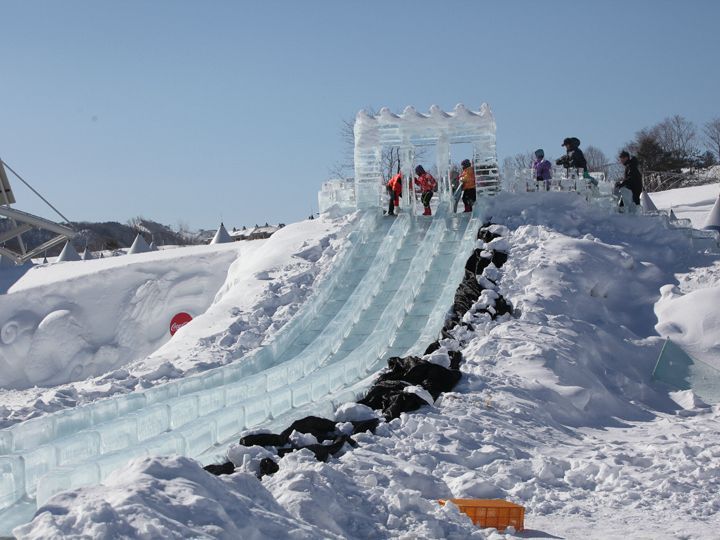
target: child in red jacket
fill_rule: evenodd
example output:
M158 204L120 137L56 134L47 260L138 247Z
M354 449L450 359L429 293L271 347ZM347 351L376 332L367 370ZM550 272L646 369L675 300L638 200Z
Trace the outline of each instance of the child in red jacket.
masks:
M398 173L389 180L387 184L387 189L389 197L389 202L388 215L395 215L394 209L399 207L399 199L402 194L402 174Z
M424 207L424 211L423 215L431 215L430 202L434 192L437 187L437 183L433 176L426 172L422 166L418 165L415 169L415 173L419 176L413 182L420 187L421 195L421 201Z

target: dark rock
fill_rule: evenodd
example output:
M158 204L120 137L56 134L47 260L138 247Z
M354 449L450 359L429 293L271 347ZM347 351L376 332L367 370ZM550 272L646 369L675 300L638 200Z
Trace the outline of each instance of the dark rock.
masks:
M285 430L281 434L286 440L293 431L301 433L311 434L319 440L333 439L336 434L336 421L330 420L314 416L308 416L294 422Z
M269 433L259 433L243 436L245 437L240 438L239 444L246 446L252 446L254 445L266 447L273 446L277 447L285 445L288 441L288 436Z
M436 340L428 346L423 354L425 355L430 354L434 352L440 348L439 340Z
M221 464L211 464L203 468L208 472L212 474L217 476L230 474L234 473L235 469L235 465L233 463L228 461L228 462Z
M369 431L374 434L380 420L377 418L363 421L352 422L353 426L353 435L364 432Z
M265 457L260 462L260 468L258 478L261 478L266 475L271 475L279 471L279 466L273 459Z
M492 262L497 268L503 267L508 258L508 254L498 251L493 251Z

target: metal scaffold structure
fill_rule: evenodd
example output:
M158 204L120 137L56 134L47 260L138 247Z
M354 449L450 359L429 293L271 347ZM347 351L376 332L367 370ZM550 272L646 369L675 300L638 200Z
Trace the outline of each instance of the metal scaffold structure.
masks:
M8 258L17 264L21 264L44 253L49 249L70 239L74 236L73 230L67 226L55 222L11 207L16 201L5 168L12 173L61 217L65 222L70 223L59 211L35 190L9 166L0 159L0 217L8 221L9 227L0 230L0 255ZM33 229L39 229L44 230L52 234L51 238L31 249L27 247L22 235Z

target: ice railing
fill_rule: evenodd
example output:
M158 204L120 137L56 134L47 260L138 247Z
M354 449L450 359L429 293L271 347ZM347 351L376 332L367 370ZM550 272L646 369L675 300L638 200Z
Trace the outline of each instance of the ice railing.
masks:
M603 172L591 172L587 178L582 172L575 169L553 168L553 175L549 182L551 191L575 191L582 194L590 193L596 196L607 196L612 195L613 184L607 181ZM517 169L514 174L514 178L508 187L514 192L523 191L529 192L546 191L544 182L536 180L533 169Z
M45 474L37 488L37 499L40 504L57 491L100 481L113 470L132 458L153 453L180 453L194 458L214 445L228 439L241 431L288 412L301 401L298 389L290 390L290 381L303 378L319 367L322 362L339 347L339 341L330 336L339 332L345 337L357 316L352 312L367 306L372 299L361 298L370 293L371 297L377 294L410 224L408 216L395 222L383 247L379 250L374 264L356 289L366 291L348 302L325 332L313 342L323 344L321 348L308 353L304 352L286 363L233 384L177 398L154 407L152 411L145 410L136 417L130 416L56 442L59 466ZM328 377L321 373L311 386L313 398L317 399ZM147 417L150 411L154 415L166 413L165 418ZM106 445L110 438L116 438L116 445ZM46 452L43 457L52 459L52 452ZM37 479L38 475L26 470L32 478ZM335 343L335 346L324 347L328 343ZM114 450L107 454L102 450Z
M318 194L319 213L324 213L332 206L337 205L341 208L347 210L354 209L356 205L355 200L355 185L353 181L348 181L340 179L333 179L322 184L321 189Z
M270 364L281 350L301 334L346 273L352 252L377 227L378 217L369 212L360 219L356 228L349 236L350 244L345 253L339 257L337 269L306 303L308 317L296 317L281 330L269 346L248 355L245 361L214 369L204 373L131 394L115 397L30 420L0 431L0 474L0 508L10 504L24 494L33 495L38 478L54 467L93 455L108 453L129 446L135 441L145 441L168 429L175 429L198 414L192 411L216 410L211 394L188 397L192 394L226 385L253 374ZM138 422L139 414L147 424L136 435L116 438L110 428L116 422L128 426ZM72 436L89 428L95 428L102 438L86 432ZM52 443L63 444L53 450ZM117 433L127 433L127 429L119 429ZM389 234L389 239L397 235Z

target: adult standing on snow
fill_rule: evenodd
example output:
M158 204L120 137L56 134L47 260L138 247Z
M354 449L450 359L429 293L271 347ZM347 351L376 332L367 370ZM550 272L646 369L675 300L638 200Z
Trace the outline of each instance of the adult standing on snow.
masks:
M434 191L437 187L437 183L433 176L426 172L422 166L418 165L415 170L417 177L413 182L420 188L421 194L421 201L424 207L424 211L423 215L427 216L431 215L430 202L432 198Z
M624 167L624 175L621 181L616 182L615 186L619 191L622 198L623 205L628 207L629 212L635 213L640 203L640 196L643 190L642 177L638 167L638 162L636 157L630 155L628 151L624 150L619 153L619 160Z
M582 151L579 147L580 143L579 139L575 137L570 137L563 140L562 146L566 148L566 155L560 158L556 162L557 165L562 166L569 170L570 169L582 170L585 174L587 171L587 162Z
M463 191L462 200L464 204L464 212L471 212L473 206L476 201L476 178L474 169L469 159L464 159L461 163L462 171L459 176Z
M550 190L550 181L552 177L552 167L550 162L544 158L544 149L538 149L534 153L535 157L532 164L533 173L538 184L538 190L542 184L547 192Z
M389 198L389 202L388 215L395 215L394 209L399 207L399 199L402 194L402 173L398 172L396 175L391 178L388 182L387 187Z

